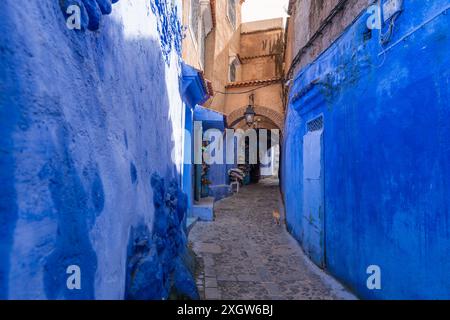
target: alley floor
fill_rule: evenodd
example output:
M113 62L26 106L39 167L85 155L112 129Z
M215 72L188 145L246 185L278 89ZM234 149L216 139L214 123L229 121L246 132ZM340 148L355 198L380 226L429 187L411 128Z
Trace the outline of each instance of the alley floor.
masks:
M286 230L283 220L281 226L274 224L272 212L280 207L280 199L277 179L264 179L258 184L242 188L239 193L215 204L215 222L197 222L190 233L189 239L196 254L199 266L196 276L197 285L202 298L209 299L240 300L281 300L338 299L352 299L353 297L336 282L309 261L298 244Z

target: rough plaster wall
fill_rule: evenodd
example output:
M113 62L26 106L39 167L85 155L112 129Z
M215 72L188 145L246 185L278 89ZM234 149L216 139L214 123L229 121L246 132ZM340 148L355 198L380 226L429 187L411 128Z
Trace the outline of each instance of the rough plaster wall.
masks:
M306 44L309 39L311 32L310 33L309 15L311 3L311 0L298 0L295 9L294 14L290 21L291 23L290 28L294 30L293 33L293 38L292 57L294 58L298 51Z
M304 242L303 232L310 224L302 222L303 178L302 140L307 131L307 122L323 114L324 120L325 237L326 268L363 298L372 299L448 299L450 295L448 283L450 266L449 248L450 194L450 139L449 110L450 56L449 19L442 9L449 8L448 0L411 0L405 2L405 10L399 18L391 42L384 48L379 45L379 31L373 31L371 39L365 39L367 15L361 17L322 55L298 74L292 87L286 120L283 152L282 183L286 208L286 218L289 229L300 242ZM369 290L366 285L368 265L378 264L381 268L382 290ZM313 81L317 83L313 86L308 85Z
M334 7L338 4L339 0L332 0L328 1L322 0L298 0L295 6L293 17L292 16L289 27L294 29L293 39L294 43L292 50L292 58L294 58L300 50L304 47L319 28L321 24L330 13ZM312 46L307 49L300 62L296 67L295 72L296 72L315 59L335 41L357 16L364 9L368 6L371 0L348 0L344 10L337 14L334 18L332 22L322 33Z
M0 297L25 299L72 298L122 299L125 295L127 256L133 244L131 226L142 226L149 234L153 230L155 206L160 200L154 198L153 187L160 193L167 187L149 183L151 175L158 174L168 181L177 177L181 162L182 130L181 126L182 104L179 92L179 50L173 42L175 19L170 22L168 14L156 16L152 11L164 10L162 1L122 0L113 6L113 15L103 17L98 32L68 30L58 0L24 1L5 0L0 11L0 70L1 103L0 108L1 147L0 170L1 191L0 196L1 236L0 259ZM78 264L82 270L82 290L70 293L65 287L67 264Z
M240 55L243 59L242 72L242 81L251 80L271 79L282 76L283 63L284 39L284 35L282 30L273 30L269 31L263 31L246 34L241 34L240 47ZM264 55L271 55L265 57L254 59L244 59L247 57L257 57Z
M208 35L205 40L205 64L204 68L205 76L208 80L213 78L215 71L214 72L215 50L215 42L216 34L214 30L214 28Z
M203 68L201 64L200 53L198 44L190 25L190 19L189 21L190 13L191 0L182 0L183 6L183 24L186 29L184 33L185 36L183 40L183 61L188 64L199 70Z
M310 0L309 11L309 29L310 35L318 30L321 24L329 14L334 7L338 4L340 0Z
M241 27L241 33L247 33L256 31L273 29L278 28L283 28L283 18L276 18L272 19L268 19L262 20L243 23Z
M207 65L205 69L214 70L208 74L210 74L209 80L211 80L213 85L214 90L218 91L225 92L225 87L229 82L229 71L230 57L234 57L239 53L240 41L241 7L240 1L236 1L236 16L237 20L236 29L233 29L227 17L227 0L217 0L215 9L216 13L216 27L208 37L214 39L214 50L205 52L207 56L212 54L214 59L205 59L214 65ZM220 112L224 112L225 104L225 96L218 93L204 105Z
M288 17L286 21L285 30L285 46L283 54L283 71L285 74L285 70L289 69L291 61L292 61L292 52L294 37L294 33L295 35L293 28L291 27L292 23L291 24L292 18Z
M242 70L242 81L255 80L272 79L277 77L277 72L275 62L275 56L266 56L268 57L263 57L245 60L241 66Z
M241 34L240 45L240 55L243 57L249 57L262 55L267 54L282 54L283 50L283 45L284 39L282 30L274 30L270 31L264 31L256 32L248 34Z

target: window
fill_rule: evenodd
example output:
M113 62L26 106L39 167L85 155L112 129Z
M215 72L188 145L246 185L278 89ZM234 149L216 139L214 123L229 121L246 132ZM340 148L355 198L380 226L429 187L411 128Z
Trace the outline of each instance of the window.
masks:
M307 127L309 132L319 131L323 129L323 116L321 116L307 123Z
M200 11L200 0L190 0L190 28L196 43L200 42L199 41L199 31Z
M229 81L232 82L236 82L237 71L237 67L238 63L237 59L233 59L231 63L230 62L229 71Z
M202 22L201 27L201 36L202 38L200 42L200 57L201 63L204 69L205 65L205 45L206 47L205 40L205 35L206 33L204 24Z
M233 28L236 28L236 0L228 0L227 13L227 15L231 24L232 24Z

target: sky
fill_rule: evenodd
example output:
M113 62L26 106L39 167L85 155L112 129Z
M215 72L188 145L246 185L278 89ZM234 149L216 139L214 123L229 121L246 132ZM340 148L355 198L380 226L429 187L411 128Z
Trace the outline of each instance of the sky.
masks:
M243 22L247 22L268 19L280 17L286 17L288 13L286 13L288 5L289 0L246 0L242 8L242 18Z

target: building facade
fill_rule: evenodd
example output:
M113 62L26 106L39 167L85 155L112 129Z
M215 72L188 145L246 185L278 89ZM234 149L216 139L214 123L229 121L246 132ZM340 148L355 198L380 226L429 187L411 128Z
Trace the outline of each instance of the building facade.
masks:
M284 23L282 18L246 23L242 23L241 12L245 2L241 0L214 0L208 1L184 0L184 25L183 58L190 64L203 71L211 94L211 98L202 105L225 116L226 128L246 130L250 128L243 117L250 103L256 115L254 123L251 127L257 129L282 130L284 123L283 85L284 29ZM279 147L275 146L268 156L272 159L269 166L263 169L263 175L269 175L278 174L279 160ZM218 189L223 189L224 184Z
M444 0L422 1L417 0L403 1L375 1L321 1L299 0L290 2L285 69L288 96L283 147L282 184L288 228L314 262L338 278L361 297L372 299L424 299L449 298L450 240L449 228L450 182L450 127L447 120L450 115L448 106L450 74L449 2Z
M255 98L254 102L258 117L260 127L281 129L283 125L283 92L282 88L284 43L284 28L283 19L275 19L246 23L242 23L241 15L242 7L246 3L242 0L183 0L183 6L184 10L183 17L184 30L183 57L186 63L203 71L206 79L210 84L212 96L203 106L226 115L228 125L233 128L246 128L243 118L245 110L249 103L249 96L253 93Z
M230 78L225 88L225 109L229 126L233 128L245 129L246 125L243 115L249 103L249 96L253 95L256 114L259 128L274 129L282 130L284 117L282 81L283 73L284 31L283 18L243 23L240 27L240 43L236 57L233 62L237 67L236 77Z

